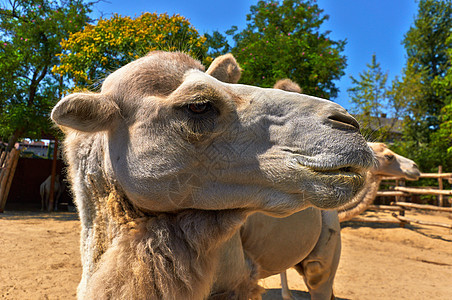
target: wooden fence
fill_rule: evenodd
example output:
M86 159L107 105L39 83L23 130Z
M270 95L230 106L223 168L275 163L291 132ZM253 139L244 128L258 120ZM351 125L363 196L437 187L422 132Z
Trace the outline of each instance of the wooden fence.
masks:
M392 190L381 190L377 193L377 197L380 196L394 196L396 203L400 201L405 202L406 198L410 196L417 195L432 195L437 196L437 204L439 207L448 206L450 207L452 203L452 190L445 190L443 180L447 180L452 183L452 173L442 173L442 168L440 165L438 168L438 173L421 173L420 178L436 178L438 181L438 186L432 187L405 187L405 180L400 178L394 177L384 177L383 180L387 183L394 186ZM395 184L391 184L387 181L395 181ZM447 197L449 201L445 201Z
M403 227L407 224L413 223L432 226L437 226L452 229L452 224L433 222L423 220L419 220L405 216L406 210L413 209L425 210L436 211L440 211L452 213L452 208L443 207L439 207L431 205L416 204L403 202L392 202L391 205L372 205L367 209L376 210L386 210L393 211L392 215L392 219L375 218L369 217L357 216L349 221L364 222L368 222L387 223L398 224Z
M0 214L4 210L9 191L11 186L14 175L19 157L20 151L16 149L12 149L9 153L3 150L0 154Z
M452 224L441 223L418 220L411 218L405 216L406 210L415 209L427 211L439 211L452 213L452 190L448 190L444 189L443 180L448 180L452 185L452 173L442 173L442 168L440 165L437 173L421 173L420 178L436 178L438 181L438 187L406 187L404 179L393 177L386 177L382 179L388 184L387 181L395 181L395 183L389 184L392 188L388 190L382 190L378 191L377 196L390 197L394 197L394 201L389 204L391 205L372 205L367 209L392 211L392 219L386 219L374 218L359 216L355 217L350 221L367 222L392 223L400 224L403 228L405 224L413 223L433 226L437 226L452 229ZM429 205L410 203L406 202L406 199L414 195L433 195L437 197L437 205Z

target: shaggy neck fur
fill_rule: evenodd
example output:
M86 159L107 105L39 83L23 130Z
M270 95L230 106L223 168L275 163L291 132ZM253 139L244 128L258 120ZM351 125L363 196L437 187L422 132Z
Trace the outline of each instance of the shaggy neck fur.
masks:
M340 222L348 221L349 220L365 211L373 202L377 194L383 176L375 175L370 172L367 172L366 184L362 190L353 200L352 202L338 210L338 214Z
M106 241L100 243L105 245L105 252L100 255L96 269L90 280L85 297L89 299L99 298L104 299L204 299L208 295L213 284L216 262L219 256L219 248L232 234L242 222L243 215L235 211L216 212L212 211L186 211L176 214L161 214L150 217L145 215L130 207L117 192L111 192L106 203L108 210L104 212L106 217L104 224L109 224L110 232L104 237Z
M176 213L164 213L152 214L144 212L134 206L104 173L103 160L104 152L95 150L89 145L103 143L104 137L91 138L81 135L74 135L66 140L67 157L69 162L79 160L79 164L70 164L70 174L82 225L81 248L83 267L83 274L78 290L78 299L204 299L208 298L217 299L248 299L261 292L257 284L257 269L250 260L246 260L247 267L243 268L225 285L214 285L215 277L223 258L224 248L246 219L248 212L240 210L213 211L187 210ZM83 194L79 191L91 191Z

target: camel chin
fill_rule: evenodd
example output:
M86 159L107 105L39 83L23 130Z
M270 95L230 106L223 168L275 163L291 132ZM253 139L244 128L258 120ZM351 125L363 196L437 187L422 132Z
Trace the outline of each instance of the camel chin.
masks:
M341 206L349 201L364 187L365 179L365 172L355 171L357 172L333 170L333 171L318 173L320 172L315 172L316 177L320 178L321 184L318 184L308 201L315 207L322 209L334 209ZM318 191L323 188L324 192L319 195Z

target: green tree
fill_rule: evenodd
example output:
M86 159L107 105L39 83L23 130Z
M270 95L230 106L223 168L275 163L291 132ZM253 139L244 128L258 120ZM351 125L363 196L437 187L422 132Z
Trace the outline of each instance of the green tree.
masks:
M209 48L208 53L209 57L215 58L221 55L223 55L231 51L231 47L228 42L226 36L222 35L219 31L215 31L211 34L207 33L203 34L206 39L205 45Z
M349 94L352 105L351 111L356 117L360 123L362 128L362 133L367 137L373 140L385 142L392 138L390 132L400 124L398 117L405 107L404 102L398 100L399 98L392 91L393 89L389 88L387 82L388 74L383 72L378 62L375 54L373 54L371 63L367 65L367 70L359 74L359 79L350 76L353 86L347 90ZM393 81L393 85L399 85L398 77Z
M10 1L0 7L0 138L8 141L10 149L20 137L39 138L43 131L48 131L51 126L48 118L51 107L57 102L60 87L62 83L59 76L55 76L49 71L58 61L56 54L61 52L60 41L71 33L80 30L89 20L88 15L92 3L85 3L81 0L62 0L58 1L42 0L22 0L20 1Z
M440 121L439 129L434 133L432 139L434 144L443 154L443 161L451 162L446 166L447 170L452 170L452 68L449 67L445 76L443 77L437 76L434 83L437 90L442 97L444 97L445 106L441 110L439 119ZM452 66L452 47L447 49L449 65ZM448 43L452 42L452 32L451 30L447 41Z
M225 33L233 36L235 43L232 52L243 70L241 82L248 84L266 87L271 87L278 79L289 78L298 83L303 89L304 93L328 98L337 96L338 90L333 81L339 79L344 73L344 69L346 65L345 56L341 55L345 45L345 41L334 41L329 38L329 32L320 32L320 26L328 18L313 0L285 0L281 2L273 1L260 1L255 5L251 6L250 12L247 16L247 28L237 33L237 26Z
M100 82L110 72L154 50L176 51L176 50L188 52L193 56L208 63L212 60L206 56L207 48L204 44L205 37L200 36L196 29L192 27L188 20L178 15L170 16L166 14L146 13L134 19L115 15L109 19L100 19L96 25L88 25L81 31L75 32L61 42L64 52L60 55L61 63L53 68L53 72L67 76L72 79L76 88L91 88Z
M352 105L352 111L357 117L365 132L365 136L376 134L377 136L371 139L384 140L385 131L381 116L387 105L388 92L386 85L388 74L382 72L380 65L377 61L375 53L372 57L372 62L366 65L368 69L359 75L359 80L350 75L350 78L353 86L347 90L349 94Z
M448 140L442 140L438 138L437 134L445 112L450 111L443 108L450 103L450 86L440 84L444 79L452 64L447 53L452 47L452 41L449 37L452 29L452 2L448 0L421 0L414 23L404 37L403 44L406 50L407 59L399 88L404 90L395 92L408 102L404 126L404 141L399 145L403 153L408 153L420 166L424 172L433 171L438 165L442 165L446 168L451 169L452 165L451 159L446 154Z

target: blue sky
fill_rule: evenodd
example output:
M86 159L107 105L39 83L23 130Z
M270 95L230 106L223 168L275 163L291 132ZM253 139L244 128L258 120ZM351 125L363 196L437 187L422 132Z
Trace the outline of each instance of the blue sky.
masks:
M347 57L347 67L344 76L336 83L340 90L339 96L332 100L347 108L350 107L347 90L351 85L350 75L358 78L358 74L366 69L366 64L370 63L372 54L376 54L377 60L381 65L383 71L389 73L389 81L400 74L405 62L405 51L401 43L404 35L413 23L417 8L416 0L317 0L319 7L323 9L325 14L329 15L330 19L323 24L322 29L331 31L330 36L333 40L346 39L347 43L344 53ZM95 5L93 16L98 17L102 13L107 19L114 13L118 13L123 16L138 16L145 12L152 12L174 14L179 14L187 18L191 23L201 34L217 30L223 33L235 24L240 29L244 29L246 25L246 16L249 12L250 6L256 4L258 0L231 0L227 1L217 0L204 1L199 0L109 0Z

